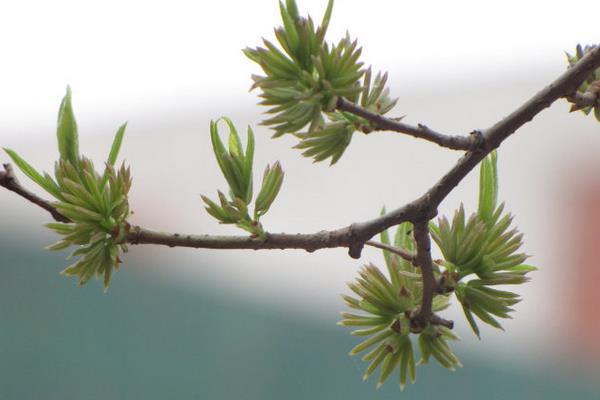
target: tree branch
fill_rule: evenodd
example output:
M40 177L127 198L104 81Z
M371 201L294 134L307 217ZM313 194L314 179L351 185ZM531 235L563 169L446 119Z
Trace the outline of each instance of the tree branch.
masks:
M437 208L444 199L472 169L492 151L517 130L558 99L573 93L596 68L600 68L600 45L590 51L573 67L564 72L560 77L543 89L512 113L481 133L481 146L474 150L468 152L460 158L453 168L440 179L421 197L404 206L366 222L354 224L356 235L369 238L386 229L406 221L419 219L424 217L433 218L437 213Z
M600 45L587 53L574 67L570 68L556 80L506 117L482 132L476 131L477 135L470 138L445 136L423 126L413 127L373 114L342 99L338 103L338 108L366 118L379 128L393 130L428 140L448 148L468 150L458 161L455 166L431 187L424 195L400 208L368 221L354 224L347 227L331 231L323 231L312 234L267 234L265 239L243 236L186 235L157 232L134 226L127 237L127 242L134 244L154 244L178 247L225 249L303 249L310 252L323 248L348 247L350 257L359 258L364 244L392 251L406 259L415 261L420 266L423 280L423 295L421 307L414 319L422 328L431 322L452 328L452 321L447 321L432 313L432 302L437 289L433 269L430 249L431 244L427 222L436 216L439 205L445 198L472 169L494 149L517 130L558 99L564 97L579 104L588 104L588 96L574 94L583 81L600 65ZM417 256L369 240L381 231L406 221L411 221L414 226L414 235L417 246ZM54 208L52 204L23 188L15 177L10 164L4 164L4 171L0 171L0 185L14 192L49 212L56 221L71 222Z
M4 171L0 171L0 186L12 191L49 212L55 221L67 223L71 221L68 218L59 213L50 203L24 188L20 183L14 174L11 164L3 164Z
M385 250L400 256L400 257L409 262L414 263L417 261L415 255L401 248L370 240L365 242L365 245Z
M137 226L132 226L126 241L131 244L153 244L171 247L205 248L212 249L251 249L255 250L268 249L301 249L311 252L324 248L351 247L351 232L349 228L344 228L333 231L322 231L312 234L303 234L267 233L265 239L248 236L226 236L204 235L194 235L160 232L147 229Z
M469 150L475 148L478 142L476 136L472 135L470 137L464 136L452 136L439 133L421 124L414 126L394 120L372 112L361 107L341 97L339 97L336 105L337 109L351 113L367 120L373 124L375 130L384 130L397 132L410 135L414 137L430 141L446 148L457 150Z
M432 284L429 270L431 266L430 243L427 224L437 213L437 207L468 173L487 155L518 129L559 98L571 96L581 84L595 69L600 67L600 46L588 52L579 62L509 115L487 129L478 134L477 145L463 155L451 170L433 185L427 192L417 199L399 208L376 218L331 231L323 231L312 234L267 234L266 240L244 236L185 235L152 231L139 227L133 227L126 240L132 244L154 244L185 247L223 249L303 249L310 252L323 248L348 247L351 258L359 258L363 247L373 236L388 228L410 220L415 226L415 237L418 245L417 260L422 269L425 288L421 316L426 321L432 322L431 304L435 289L435 280ZM56 210L50 203L24 189L15 178L9 165L4 164L5 171L0 173L0 185L16 193L48 211L57 221L70 222ZM417 128L418 134L408 133L421 138L429 137L438 144L453 141L446 137L424 128ZM340 105L340 110L347 106L343 100ZM466 146L466 141L459 140L460 146ZM475 142L468 138L470 146ZM444 322L446 327L450 322Z
M414 230L414 237L417 248L416 262L421 271L423 286L422 299L421 306L416 318L422 327L425 327L430 320L432 315L432 304L434 295L436 291L436 281L433 272L433 263L431 255L431 244L428 225L428 220L421 220L413 222Z

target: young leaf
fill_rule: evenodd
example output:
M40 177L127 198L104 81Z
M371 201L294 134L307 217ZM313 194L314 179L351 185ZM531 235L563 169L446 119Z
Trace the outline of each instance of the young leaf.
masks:
M109 155L107 159L107 165L114 166L119 153L124 135L128 123L123 123L119 128L117 132L113 141ZM108 174L109 172L107 168L103 175L102 181L100 187L104 188L108 180Z
M330 158L330 165L335 164L343 154L350 143L355 130L353 126L346 122L335 122L330 124L326 124L321 128L312 132L307 132L300 135L302 139L294 148L306 150L301 154L306 157L312 157L315 163Z
M299 13L295 0L286 0L286 4L287 10L290 16L293 20L298 20L299 18Z
M229 152L232 158L237 158L241 156L242 152L242 145L241 140L233 123L230 118L225 117L220 118L227 123L229 130L229 136L228 140Z
M22 158L14 151L7 148L3 148L4 150L21 171L32 180L41 187L56 198L61 200L61 195L56 185L49 176L45 177L39 173L28 163Z
M289 46L292 53L291 56L297 56L297 51L299 44L299 40L298 33L296 29L295 22L290 13L285 7L283 3L280 0L280 12L284 26L284 30L287 40Z
M480 163L479 204L479 208L478 213L481 220L485 222L487 226L493 224L492 217L496 208L498 188L497 165L497 155L495 150Z
M244 179L247 184L246 204L249 204L251 202L253 193L253 178L252 174L253 168L253 161L255 146L255 142L253 130L248 125L247 134L247 142L244 163Z
M326 33L331 17L333 7L334 3L334 0L329 0L329 1L320 26L317 32L317 38L319 42L322 42Z
M267 212L277 195L282 185L284 173L278 160L271 168L268 164L263 177L263 180L261 190L256 199L255 208L255 219L259 218Z
M71 102L71 91L70 87L67 87L67 91L60 105L57 126L57 135L59 151L61 159L70 161L75 166L79 166L79 149L77 125L75 119Z
M246 156L253 156L254 150L254 138L251 130L249 130L248 143L246 150L246 155L242 152L242 146L240 138L232 121L228 117L223 117L216 121L211 121L210 127L213 150L219 166L223 174L229 185L232 198L236 197L250 203L252 196L252 160L247 160ZM218 122L221 120L225 121L229 128L229 140L228 138L229 151L226 150L220 138L218 130Z
M237 197L241 191L241 185L240 180L242 177L236 175L233 163L231 157L225 148L220 138L218 130L218 120L210 122L211 139L214 153L218 164L224 176L230 187L231 192Z
M119 153L122 142L127 125L127 123L123 123L119 128L115 135L107 161L108 165L114 166Z

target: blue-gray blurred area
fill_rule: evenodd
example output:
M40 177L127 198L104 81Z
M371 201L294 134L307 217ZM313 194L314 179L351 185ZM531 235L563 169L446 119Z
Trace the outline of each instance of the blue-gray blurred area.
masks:
M599 399L600 392L573 378L568 379L551 369L547 371L520 369L486 360L469 357L469 351L458 347L465 367L452 374L436 365L418 368L418 383L400 393L395 379L390 379L382 389L376 391L374 381L363 383L360 377L365 366L360 360L348 358L347 351L357 342L343 329L335 326L333 320L326 324L267 306L252 305L221 289L199 286L194 288L142 273L130 263L115 275L115 281L108 294L103 294L98 281L77 289L74 280L59 276L59 266L65 264L62 255L53 254L9 236L9 232L2 231L0 240L0 399L269 399L356 399L397 398L426 399L440 397L446 399Z

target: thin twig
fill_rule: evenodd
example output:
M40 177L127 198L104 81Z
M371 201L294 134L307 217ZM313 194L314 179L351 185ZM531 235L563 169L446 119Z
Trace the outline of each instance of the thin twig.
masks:
M49 202L24 188L20 183L14 174L11 164L3 164L4 171L0 171L0 186L4 187L9 190L14 192L24 198L44 209L49 212L54 219L59 222L71 222L68 218L59 213Z
M414 263L416 259L415 255L401 248L400 248L386 244L371 240L365 241L365 245L385 250L400 256L400 257L409 262Z
M451 320L447 320L434 313L430 316L429 322L433 325L440 325L444 326L449 329L453 329L455 323Z
M477 138L473 136L452 136L439 133L422 124L415 126L385 117L365 109L341 97L337 101L337 109L362 117L372 123L375 130L384 130L397 132L410 135L414 137L427 140L447 148L455 150L470 150L477 146Z

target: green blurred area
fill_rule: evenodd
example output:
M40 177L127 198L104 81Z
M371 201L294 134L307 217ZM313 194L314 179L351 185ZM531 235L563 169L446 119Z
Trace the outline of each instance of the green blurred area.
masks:
M269 307L254 305L214 287L200 287L196 289L171 282L161 282L156 275L141 273L128 262L113 277L113 288L105 295L97 281L78 289L74 280L60 276L58 272L66 263L62 254L53 254L20 240L11 240L0 237L0 399L290 399L427 399L437 397L448 399L599 399L600 391L577 382L541 372L509 368L466 356L458 349L466 367L452 374L436 365L418 368L418 383L401 393L392 377L382 389L375 391L375 379L364 384L360 379L365 366L358 358L349 358L346 353L357 342L346 330L335 326L333 320L327 325Z

